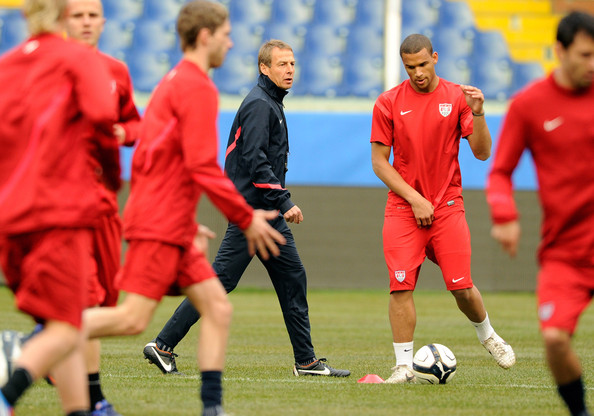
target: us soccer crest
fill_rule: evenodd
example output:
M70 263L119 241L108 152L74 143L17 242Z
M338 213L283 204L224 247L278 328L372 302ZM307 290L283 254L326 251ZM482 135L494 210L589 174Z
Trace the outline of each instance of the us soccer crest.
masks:
M403 270L398 270L396 271L395 272L395 277L397 281L401 283L402 282L405 280L406 272Z
M452 104L446 103L440 103L439 106L439 111L442 116L445 117L449 116L452 110Z

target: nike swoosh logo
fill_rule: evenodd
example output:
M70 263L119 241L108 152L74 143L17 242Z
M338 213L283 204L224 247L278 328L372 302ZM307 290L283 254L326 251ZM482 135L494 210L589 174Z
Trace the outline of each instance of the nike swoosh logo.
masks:
M305 373L317 375L330 375L331 373L329 368L325 367L323 371L317 370L306 370L302 369L298 370L302 373Z
M404 352L409 352L413 349L405 349Z
M543 127L546 132L550 132L554 130L563 124L563 118L561 117L557 117L557 118L550 120L545 120L543 124Z
M167 364L164 362L160 355L160 354L156 353L157 358L163 367L167 372L170 372L172 369L172 365L171 363Z
M410 110L406 111L400 111L400 115L404 115L409 113L413 110Z
M456 283L466 278L464 277L463 277L456 279L452 279L452 283Z

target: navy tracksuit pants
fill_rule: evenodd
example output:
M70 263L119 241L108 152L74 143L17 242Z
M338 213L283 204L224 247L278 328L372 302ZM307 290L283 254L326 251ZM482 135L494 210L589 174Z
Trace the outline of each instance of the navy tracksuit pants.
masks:
M296 363L305 362L315 357L314 351L311 340L307 298L307 279L305 269L298 254L293 235L284 218L280 215L270 224L286 238L286 245L280 246L280 254L277 258L272 256L267 260L260 260L266 269L276 291L292 346ZM242 231L235 225L229 224L226 232L213 264L213 268L228 293L235 289L245 270L252 259L247 250L247 243ZM200 316L187 297L178 307L157 337L157 341L173 349L187 333L192 325L196 323Z

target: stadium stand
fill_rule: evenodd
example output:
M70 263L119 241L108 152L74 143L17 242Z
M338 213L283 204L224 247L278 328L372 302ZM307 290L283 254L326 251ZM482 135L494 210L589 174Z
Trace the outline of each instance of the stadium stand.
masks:
M257 71L255 64L258 47L263 40L274 38L285 40L293 47L298 67L296 83L292 95L373 97L383 90L385 0L218 0L229 8L233 28L232 37L235 44L224 67L214 72L214 79L223 94L242 95L255 80ZM402 0L402 37L415 32L430 36L439 55L438 73L454 82L473 82L485 92L488 99L505 99L531 80L549 70L554 63L551 48L554 28L559 17L553 13L551 0ZM186 0L103 0L107 22L99 45L102 51L129 62L135 87L142 92L150 92L167 64L174 65L181 57L178 39L174 32L175 18L180 7ZM0 8L0 53L26 38L26 28L19 10ZM15 7L18 1L0 0L0 6ZM554 0L557 9L568 1ZM406 79L406 72L401 70L401 79ZM148 58L145 66L138 60Z

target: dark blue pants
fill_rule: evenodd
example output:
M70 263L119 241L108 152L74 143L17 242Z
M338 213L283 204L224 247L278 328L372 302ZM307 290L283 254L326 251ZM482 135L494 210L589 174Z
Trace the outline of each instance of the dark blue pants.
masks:
M286 245L280 247L280 254L277 258L272 256L267 260L260 260L266 269L276 291L292 346L296 363L305 362L315 357L314 351L311 340L307 298L307 279L305 270L298 253L292 233L283 217L281 215L270 224L283 235L287 241ZM247 243L242 231L236 225L230 224L216 256L213 267L228 294L235 288L252 258L247 251ZM173 348L178 344L200 317L190 301L186 298L178 307L157 337L157 341Z

